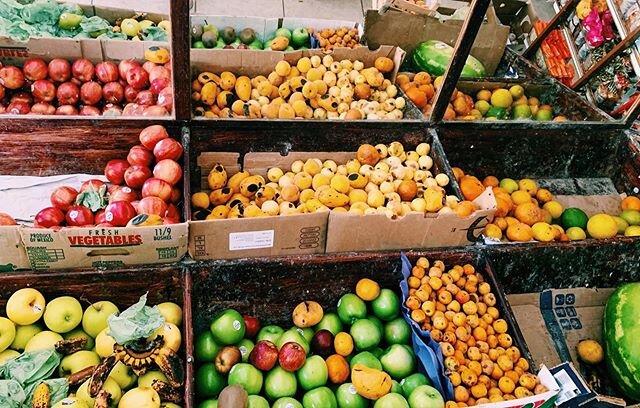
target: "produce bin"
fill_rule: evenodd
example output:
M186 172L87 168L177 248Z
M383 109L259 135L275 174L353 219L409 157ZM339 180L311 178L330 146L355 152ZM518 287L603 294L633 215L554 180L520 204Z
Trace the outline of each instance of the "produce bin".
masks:
M12 243L10 248L16 247L16 253L3 253L0 264L13 265L12 269L56 269L90 267L121 267L125 265L133 265L155 263L173 263L182 259L187 250L187 222L153 227L85 228L65 228L58 230L33 228L25 226L2 227L2 239ZM32 121L27 119L21 122L20 133L15 129L11 132L0 132L0 139L5 147L1 174L20 176L47 176L82 173L93 175L104 175L104 167L109 160L126 158L130 148L139 143L139 132L151 123L142 121L118 122L118 126L102 127L98 121L94 127L75 127L71 121ZM178 126L167 124L168 132L179 141L180 133ZM49 195L42 198L42 208L49 206ZM20 246L27 256L21 256ZM122 237L119 245L116 236Z

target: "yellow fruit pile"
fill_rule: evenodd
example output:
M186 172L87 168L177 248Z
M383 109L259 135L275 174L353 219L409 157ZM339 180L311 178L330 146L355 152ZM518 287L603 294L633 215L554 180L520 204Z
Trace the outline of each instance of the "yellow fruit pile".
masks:
M324 51L330 51L336 48L342 47L351 48L357 48L363 46L359 43L360 39L357 28L339 27L341 28L335 29L329 28L318 30L315 34L313 29L307 29L311 34L315 35L319 42L320 48Z
M470 216L477 208L474 203L467 201L460 202L455 196L447 196L444 187L450 183L446 174L434 174L433 160L430 155L430 144L422 143L413 151L406 151L401 143L393 142L389 145L380 144L376 146L367 144L360 146L354 158L343 164L338 164L334 161L311 158L305 161L299 160L292 163L290 169L270 168L265 176L253 175L246 171L242 171L229 177L222 164L216 164L208 176L208 186L211 191L194 193L191 200L197 219L214 219L287 215L328 211L347 212L360 215L381 213L391 218L401 217L411 212L454 213L462 217Z
M209 72L200 73L192 83L192 99L194 103L194 115L210 118L242 118L293 119L297 118L310 119L347 119L351 120L366 119L403 119L406 100L398 94L398 88L383 76L394 71L394 62L388 57L377 57L373 67L364 68L364 62L347 60L335 61L331 55L323 56L302 57L294 66L284 60L277 63L274 70L266 77L261 75L251 78L226 71L219 75Z
M539 187L534 179L524 179L517 181L507 178L500 180L493 176L488 176L482 182L474 176L467 175L459 168L453 168L455 175L465 199L472 200L478 196L488 187L492 187L497 204L497 209L494 220L484 228L484 236L500 240L523 242L534 240L545 242L557 240L562 241L568 241L569 239L560 225L551 224L552 220L560 217L564 209L560 202L554 201L551 191Z
M409 295L405 303L410 312L410 318L430 333L432 338L440 344L446 369L454 388L454 400L446 403L447 408L478 405L516 399L546 392L546 387L540 384L538 377L529 372L529 365L508 333L509 328L496 306L497 300L490 286L471 264L453 266L447 271L443 262L438 260L432 264L423 256L416 263L408 279Z

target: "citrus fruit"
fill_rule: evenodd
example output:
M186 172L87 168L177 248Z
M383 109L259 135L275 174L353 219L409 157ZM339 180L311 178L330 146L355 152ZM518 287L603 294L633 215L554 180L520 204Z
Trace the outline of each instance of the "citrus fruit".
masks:
M354 348L353 340L350 334L345 332L339 332L334 339L334 348L337 354L345 357L351 354Z
M538 186L535 180L531 179L521 179L518 183L518 185L519 189L525 191L531 195L531 196L535 196L538 190Z
M517 99L515 98L512 106L523 105L528 105L528 98L525 96L523 96Z
M494 176L487 176L482 180L482 184L486 187L490 187L488 186L494 187L498 187L499 185L499 180Z
M511 198L514 204L518 205L531 202L531 198L530 194L525 191L521 190L517 190L511 194Z
M366 278L364 278L359 280L356 286L356 292L357 296L366 301L372 301L377 298L380 293L380 287L377 282Z
M512 115L514 119L528 119L532 117L532 115L531 108L525 103L523 104L519 104L514 106L512 110Z
M553 197L552 193L547 189L541 188L537 191L536 195L536 199L540 202L544 204L545 203L552 201Z
M640 236L640 226L630 226L624 231L624 235L630 237Z
M536 204L532 202L521 204L516 207L514 213L515 218L521 222L531 226L536 223L544 220L544 213Z
M523 95L524 97L524 88L520 85L513 85L509 90L514 100L520 99Z
M491 91L487 90L488 89L483 89L478 92L476 96L476 100L490 101L492 95Z
M613 216L614 220L615 220L618 227L618 233L620 234L624 234L625 231L629 226L628 222L624 219L618 216Z
M490 103L485 100L478 100L475 104L475 109L476 109L483 115L484 115L488 112L491 107Z
M492 106L485 114L486 118L491 118L503 120L508 118L508 114L506 108L496 107L497 106Z
M533 238L537 240L542 242L546 242L553 241L556 235L556 231L550 224L543 222L537 222L532 227Z
M557 219L560 218L563 212L563 207L559 202L555 201L548 201L550 202L546 202L543 206L543 209L549 212L549 213L553 219Z
M640 210L640 198L633 196L629 196L622 200L621 206L622 210L632 209L635 210Z
M604 351L602 346L595 340L587 339L579 342L576 348L577 353L579 358L583 361L588 364L598 364L603 361L604 357Z
M598 239L611 238L617 234L618 230L618 226L616 222L613 217L607 214L597 214L592 216L589 220L587 224L587 231L591 237Z
M500 181L500 187L504 189L508 194L510 194L519 189L518 184L515 180L509 178L505 178Z
M535 116L535 120L542 121L548 121L552 119L553 118L553 114L550 110L546 109L540 109L536 112Z
M588 216L581 209L577 208L568 208L564 210L561 216L561 225L566 229L573 227L580 227L583 231L586 227L588 220Z
M495 107L502 108L506 108L510 107L513 102L513 96L508 90L500 88L502 89L497 89L492 93L491 98L491 104Z
M502 238L502 231L497 225L493 224L487 224L484 229L483 233L486 237L493 238L499 240Z
M571 241L582 240L586 239L586 234L584 230L582 228L578 227L571 227L566 230L566 234L567 236Z
M623 219L630 225L640 225L640 211L631 209L625 209L619 216Z
M531 228L527 225L523 223L517 223L519 224L510 225L507 229L506 233L507 237L510 241L525 242L533 240L533 234Z

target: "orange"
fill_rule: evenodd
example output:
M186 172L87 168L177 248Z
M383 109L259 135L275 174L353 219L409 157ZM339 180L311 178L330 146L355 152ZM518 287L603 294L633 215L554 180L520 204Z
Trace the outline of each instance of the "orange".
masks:
M337 354L341 355L341 356L345 357L351 354L354 348L353 340L349 333L343 332L339 332L334 339L334 348Z
M396 78L396 83L398 86L402 86L403 84L410 83L411 81L409 77L407 75L403 74L399 74Z
M372 301L376 299L380 293L380 287L378 283L370 279L364 278L359 280L356 286L356 292L357 296L366 301Z
M462 218L467 217L471 215L475 212L477 208L475 204L473 202L469 201L463 201L458 204L458 205L455 210L458 216L458 217Z
M503 217L507 216L512 209L514 204L513 201L509 195L505 193L506 194L499 194L495 195L496 205L497 203L497 209L495 215L497 217Z
M536 195L536 199L543 204L549 202L553 199L552 193L547 189L542 188L537 191Z
M419 108L424 108L428 102L426 93L414 87L409 87L405 92L411 101Z
M626 210L630 209L635 210L639 210L640 212L640 198L639 198L635 196L629 196L622 200L621 206L622 210Z
M326 364L328 372L328 377L332 384L341 384L345 382L349 377L350 373L350 369L349 365L343 356L336 354L329 356L326 360Z
M452 170L455 177L458 182L464 175L465 175L463 170L461 168L457 167L453 167Z
M413 80L418 86L431 84L432 80L432 79L429 73L425 72L420 72L415 75Z
M498 187L499 185L499 180L494 176L488 176L483 179L482 184L486 187L490 187L488 186L494 187Z
M485 189L482 183L474 176L467 176L462 177L459 182L462 193L465 199L469 200L473 200L479 196Z

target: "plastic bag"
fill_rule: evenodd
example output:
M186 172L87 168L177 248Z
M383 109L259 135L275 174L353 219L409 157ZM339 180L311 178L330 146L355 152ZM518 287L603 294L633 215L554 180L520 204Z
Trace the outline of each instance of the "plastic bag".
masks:
M0 16L8 19L12 21L18 19L20 11L25 7L21 4L14 0L0 0Z
M57 24L61 13L59 5L53 1L44 0L46 1L37 1L27 5L21 10L20 14L24 21L31 24L46 24L53 25Z
M107 320L109 329L108 334L115 339L118 344L125 344L143 338L149 337L164 324L164 319L157 307L152 307L146 306L147 294L144 294L137 303L117 315L115 314L109 316Z
M0 380L0 403L2 407L16 407L20 408L27 398L25 391L21 385L17 381L13 380Z
M168 41L168 37L167 32L163 29L159 27L155 26L150 26L142 30L143 40L148 41L153 41L164 42Z
M31 407L35 389L42 382L49 386L50 400L50 406L54 405L68 396L69 392L69 384L66 378L58 378L54 379L49 379L44 381L40 381L37 383L33 383L26 387L25 386L26 399L25 404L29 407Z
M410 318L410 313L405 304L409 294L407 279L411 274L412 267L411 263L404 253L401 253L402 271L403 279L400 284L402 295L402 300L403 317L410 325L412 329L412 337L414 349L420 363L425 370L427 376L432 383L434 388L438 390L446 401L454 399L453 386L451 382L446 375L444 367L444 361L439 343L432 339L429 332L421 329L418 324Z
M96 16L93 16L89 18L83 18L83 20L80 24L81 31L87 33L97 32L103 30L111 30L111 26L108 21L100 17Z
M50 377L55 371L59 365L61 360L61 355L52 349L35 352L26 352L22 354L14 359L8 361L4 366L4 378L16 381L24 386L31 384L37 384Z

